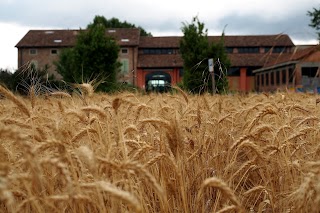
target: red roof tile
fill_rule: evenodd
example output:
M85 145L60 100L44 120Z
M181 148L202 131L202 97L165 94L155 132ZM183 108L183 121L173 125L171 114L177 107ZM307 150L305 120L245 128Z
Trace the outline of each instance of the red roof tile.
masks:
M142 36L140 39L139 49L140 48L155 48L153 47L160 48L179 48L181 37L152 37Z
M140 42L140 29L136 28L115 28L111 29L107 29L107 35L109 35L115 38L120 46L138 46Z
M76 36L79 32L79 30L31 30L18 42L19 43L15 46L19 48L24 47L67 47L72 46L74 45L76 40Z
M292 61L297 61L302 59L308 56L314 52L316 51L320 51L320 47L319 45L315 45L307 48L300 49L296 48L292 53L279 54L278 57L273 60L266 63L264 67L268 67L273 66L277 64L281 64Z
M280 55L278 54L267 54L261 53L263 54L253 53L249 53L245 54L241 53L242 54L228 54L231 64L231 66L236 67L246 67L250 66L255 67L263 67L263 66L271 61L274 61Z
M75 45L76 41L76 37L82 30L31 30L18 42L19 43L15 46L19 48L24 47L71 47ZM117 42L120 46L137 46L139 43L140 33L140 29L130 28L118 28L114 29L107 29L106 34L111 36L115 38Z
M293 42L292 41L288 35L284 34L280 34L278 35L243 35L239 36L237 35L231 36L233 35L229 36L228 35L224 36L224 40L225 46L230 47L249 47L247 46L254 47L263 47L284 46L294 46ZM210 42L218 42L221 38L221 36L209 36L208 38Z
M288 35L282 34L277 35L246 35L224 36L224 42L226 47L263 47L284 46L290 46L288 47L294 46L293 42ZM161 48L179 48L179 44L182 37L175 36L169 37L151 37L141 36L139 47L144 48L150 48L154 47ZM219 42L222 36L208 36L209 42Z

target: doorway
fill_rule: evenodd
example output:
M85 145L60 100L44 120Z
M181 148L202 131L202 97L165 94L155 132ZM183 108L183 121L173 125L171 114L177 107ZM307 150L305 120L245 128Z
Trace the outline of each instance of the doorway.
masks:
M159 71L157 72L153 72L146 75L145 80L145 87L147 92L166 92L170 90L171 86L171 75L165 72Z

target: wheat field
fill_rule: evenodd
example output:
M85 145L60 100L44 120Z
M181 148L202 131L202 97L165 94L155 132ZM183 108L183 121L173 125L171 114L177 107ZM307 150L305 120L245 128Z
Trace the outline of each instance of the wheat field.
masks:
M0 212L108 212L112 213L133 212L160 213L227 212L320 212L320 143L318 95L289 93L234 95L215 96L207 95L191 95L179 90L173 93L144 95L136 93L122 93L110 95L92 93L90 86L83 87L82 95L72 95L62 92L57 92L42 96L19 97L0 86L0 140Z

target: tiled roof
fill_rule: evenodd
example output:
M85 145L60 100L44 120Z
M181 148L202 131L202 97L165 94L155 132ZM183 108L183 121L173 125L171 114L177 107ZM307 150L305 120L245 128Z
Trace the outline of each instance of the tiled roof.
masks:
M302 60L317 51L320 51L320 47L319 45L316 45L305 48L296 48L292 53L288 53L280 54L275 58L274 59L269 61L261 68L254 71L254 73L261 72L267 70L273 69L277 67L295 63L298 61Z
M138 46L140 42L140 29L136 28L116 28L112 29L107 29L107 35L109 35L115 38L120 46Z
M179 44L182 37L180 36L160 37L140 36L140 30L136 28L116 28L112 29L107 29L106 34L114 37L120 46L135 46L139 45L140 48L179 48ZM81 30L30 30L19 42L16 47L64 47L73 46L76 40L76 36ZM265 47L280 46L294 46L289 36L284 34L277 35L251 35L229 36L227 35L224 37L225 47L260 47L267 46ZM209 42L218 42L221 38L221 36L208 36Z
M180 54L175 54L169 55L171 54L161 55L144 55L142 54L138 56L138 67L143 68L155 68L174 67L183 67L183 62L182 58Z
M15 46L19 48L22 47L67 47L72 46L74 45L76 40L76 36L79 32L79 30L31 30L18 42L19 43Z
M263 47L284 46L294 46L293 42L292 41L288 35L284 34L281 34L277 35L245 35L237 36L239 35L229 36L224 36L224 42L226 47L249 47L247 46L254 47ZM221 36L209 36L208 38L210 42L218 42L221 38Z
M271 61L274 61L280 55L278 54L268 54L248 53L246 54L228 54L231 64L231 66L236 67L246 67L250 66L255 67L263 67L263 66Z
M224 42L226 47L262 47L285 46L294 46L293 42L288 35L284 34L280 34L278 35L243 35L227 36L229 35L224 36ZM161 48L179 48L179 44L182 37L175 36L169 37L153 37L141 36L139 47L144 48L150 48L154 47ZM209 42L219 42L222 36L208 36Z
M140 48L154 48L152 47L161 48L179 48L179 44L181 39L181 37L171 36L173 37L152 37L142 36L140 39L139 49Z
M301 49L298 48L294 49L292 53L280 54L275 60L271 61L264 66L264 67L268 67L273 66L277 64L282 64L287 62L300 60L308 56L314 52L316 51L320 51L320 47L319 45L316 45Z
M15 46L19 48L24 47L69 47L74 46L76 41L76 37L80 32L82 30L31 30L18 42L19 43ZM137 46L139 43L140 33L140 29L130 28L119 28L115 29L107 29L106 34L111 36L115 38L117 42L120 46Z

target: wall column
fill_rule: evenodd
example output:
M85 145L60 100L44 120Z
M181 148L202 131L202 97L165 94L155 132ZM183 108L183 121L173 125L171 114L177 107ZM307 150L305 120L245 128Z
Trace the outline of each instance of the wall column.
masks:
M239 88L241 92L245 92L246 91L247 83L247 69L245 68L240 68L240 88Z

